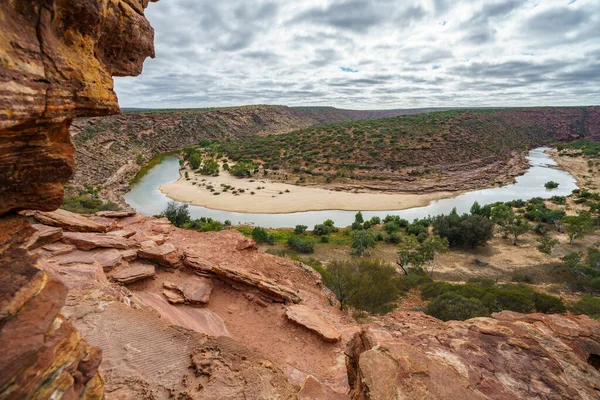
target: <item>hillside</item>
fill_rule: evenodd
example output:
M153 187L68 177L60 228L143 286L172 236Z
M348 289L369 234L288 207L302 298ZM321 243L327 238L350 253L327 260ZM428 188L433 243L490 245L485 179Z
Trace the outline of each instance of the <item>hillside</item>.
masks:
M255 136L240 140L219 142L219 149L235 161L253 161L273 170L283 170L294 175L287 178L318 183L343 183L347 186L362 181L358 186L379 189L409 191L457 190L484 186L520 174L525 166L524 151L536 146L579 138L600 139L600 107L581 108L550 108L475 110L456 110L372 120L340 122L307 128L281 135ZM277 173L280 177L288 174Z
M71 135L76 147L75 159L77 168L72 183L80 185L116 184L125 183L130 180L141 167L156 154L179 149L186 146L198 144L199 139L220 139L228 137L240 139L256 135L279 134L309 127L319 123L352 119L377 118L383 116L400 115L406 111L401 110L379 111L365 111L343 110L329 107L315 108L294 108L279 106L256 105L239 107L171 110L149 110L131 111L122 115L99 118L76 119L71 128Z

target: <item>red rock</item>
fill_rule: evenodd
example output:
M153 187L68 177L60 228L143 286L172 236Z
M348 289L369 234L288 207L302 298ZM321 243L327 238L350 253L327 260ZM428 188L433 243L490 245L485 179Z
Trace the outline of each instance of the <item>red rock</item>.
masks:
M164 287L172 291L179 292L187 303L192 304L205 304L209 302L210 295L213 289L213 286L211 281L207 279L198 277L188 277L182 285L178 285L170 282L165 282Z
M306 380L301 390L298 394L298 400L350 400L350 397L346 394L339 393L334 391L334 390L320 382L312 376L309 376Z
M76 250L75 251L69 252L62 255L59 255L53 258L59 265L80 264L92 264L97 262L92 253L84 251Z
M134 216L137 213L134 211L102 211L95 213L96 216L110 218L122 218Z
M87 217L89 220L94 222L105 227L104 232L107 232L112 230L116 228L117 226L117 222L115 219L111 218L103 217L95 215L91 215Z
M179 290L164 289L162 293L169 303L174 304L184 304L186 300Z
M105 250L98 250L93 253L93 258L102 266L105 271L111 270L122 262L123 258L123 254L121 251L114 249L109 249Z
M112 278L116 281L122 283L127 284L152 277L155 275L155 268L153 265L138 263L133 263L112 275Z
M304 305L292 305L287 307L286 311L286 315L289 320L314 332L325 341L332 342L336 342L340 340L341 336L337 329L327 321L316 311Z
M35 219L46 225L62 228L67 231L78 232L106 232L107 228L103 225L95 222L81 215L73 213L60 209L50 212L35 212L33 215Z
M53 243L51 244L42 246L42 249L46 250L51 252L53 256L57 256L70 253L71 252L75 250L74 246L62 243Z
M32 251L40 247L53 243L57 241L61 238L63 234L63 230L61 228L53 227L48 226L39 224L33 224L32 227L37 231L31 238L26 246L28 250Z
M138 251L138 257L152 261L169 268L179 268L181 261L181 256L176 247L169 243L166 243L159 246L143 245Z
M131 240L122 237L108 234L96 233L65 232L62 238L62 242L75 245L79 250L90 250L96 248L104 248L127 249L134 247L136 243Z

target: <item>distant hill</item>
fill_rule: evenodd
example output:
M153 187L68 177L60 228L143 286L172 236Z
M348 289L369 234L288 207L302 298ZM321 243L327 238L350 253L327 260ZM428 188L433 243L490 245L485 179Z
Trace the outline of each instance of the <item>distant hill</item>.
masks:
M377 189L414 191L457 190L488 186L496 180L502 181L507 170L515 170L508 175L518 175L526 165L522 157L525 150L557 141L566 141L582 138L600 140L600 107L571 107L567 108L535 108L455 110L368 120L338 122L315 126L284 134L264 137L252 136L239 140L221 142L219 149L235 161L251 161L265 164L266 168L284 171L308 178L322 177L322 182L348 181L340 178L351 178L359 186ZM524 163L514 165L517 155Z

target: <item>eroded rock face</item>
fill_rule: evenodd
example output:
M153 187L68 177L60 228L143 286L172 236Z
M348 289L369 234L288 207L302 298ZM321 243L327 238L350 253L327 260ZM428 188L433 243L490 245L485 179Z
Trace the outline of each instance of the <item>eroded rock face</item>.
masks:
M24 218L14 215L15 211L26 209L52 211L62 205L63 187L73 173L73 146L70 140L69 127L73 118L80 116L97 116L120 113L111 76L138 75L145 57L154 56L153 31L142 13L149 0L5 0L0 3L0 165L0 345L0 398L77 398L98 399L103 397L103 380L97 372L101 357L100 349L87 345L76 329L58 313L65 302L66 292L64 285L35 267L37 257L27 251L49 244L60 236L60 230L47 228L38 234ZM102 231L108 229L101 224L91 224L85 229Z
M349 376L351 381L353 399L429 398L442 399L512 399L535 398L560 399L595 399L600 389L600 372L588 361L591 356L600 352L600 323L585 316L531 314L527 315L504 311L490 317L443 323L420 313L398 312L393 318L392 325L385 328L370 327L357 334L349 344L348 355Z
M0 5L0 55L0 146L4 149L0 158L0 214L13 210L28 209L53 210L61 206L64 186L73 173L73 160L74 148L70 141L69 126L73 118L81 116L100 116L120 113L116 97L111 76L139 75L145 57L154 56L153 31L143 12L149 0L94 0L82 2L78 0L23 1L19 0L5 0Z

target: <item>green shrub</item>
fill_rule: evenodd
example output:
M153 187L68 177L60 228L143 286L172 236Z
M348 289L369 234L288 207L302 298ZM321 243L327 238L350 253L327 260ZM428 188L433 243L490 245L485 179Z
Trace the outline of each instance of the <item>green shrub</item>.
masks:
M302 234L306 231L308 227L305 225L296 225L294 230L295 234Z
M162 217L166 217L174 225L178 227L183 227L185 224L190 222L190 216L187 203L177 203L171 200L167 206L163 213L158 216Z
M480 215L473 215L467 214L459 215L455 209L448 215L441 215L434 218L432 222L434 233L442 237L446 238L451 246L469 246L473 248L485 245L493 237L494 225L493 221Z
M121 209L117 204L111 201L104 201L95 197L85 196L73 196L65 195L63 201L62 209L72 212L82 214L91 214L100 211L117 211Z
M552 181L547 181L544 186L548 189L553 189L558 187L559 185L559 183Z
M275 239L273 235L268 234L264 228L260 227L255 227L252 231L252 237L257 243L261 243L274 244Z
M394 309L401 294L399 276L393 266L387 265L378 260L361 259L351 262L334 261L327 267L327 272L323 278L324 284L333 291L340 302L340 309L348 305L371 313L378 314L386 313Z
M566 309L564 302L560 298L542 293L536 292L534 298L535 308L537 312L548 313L546 314L555 313L565 313Z
M584 314L589 316L595 319L600 319L600 297L595 297L588 295L584 295L581 299L571 305L571 311L575 314Z
M288 246L301 253L306 253L304 254L313 253L314 251L314 246L312 242L298 237L290 237L287 242Z
M469 299L456 293L449 292L437 297L427 306L426 313L443 321L456 320L465 320L470 318L486 316L489 315L489 310L484 306L480 300L473 298Z

